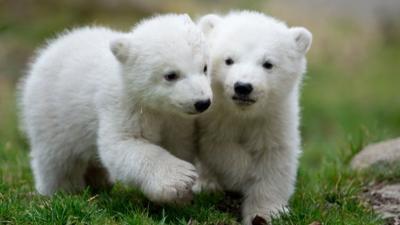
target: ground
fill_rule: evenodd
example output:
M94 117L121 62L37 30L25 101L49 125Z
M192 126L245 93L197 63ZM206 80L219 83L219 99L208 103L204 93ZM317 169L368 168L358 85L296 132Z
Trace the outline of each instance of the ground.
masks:
M378 169L364 173L357 173L350 170L349 163L352 156L367 144L400 136L400 100L399 96L400 70L400 42L367 42L357 29L349 25L338 22L329 28L332 31L318 30L310 24L316 40L309 55L309 69L304 83L301 103L302 109L302 124L303 150L295 193L290 202L291 213L273 224L307 225L312 223L354 225L385 224L360 198L365 186L372 183L400 181L400 169ZM84 193L76 195L58 194L52 198L38 196L34 190L28 155L29 148L22 134L18 132L17 126L15 100L15 81L25 68L26 58L47 37L68 24L61 13L57 18L40 26L31 26L26 22L14 26L3 26L0 19L0 36L7 46L15 49L8 54L0 56L0 87L0 224L172 224L215 224L224 225L236 223L237 203L221 194L196 196L193 204L182 208L167 206L158 206L149 202L137 191L118 185L112 191L96 194L88 190ZM326 34L335 35L335 41L317 39Z

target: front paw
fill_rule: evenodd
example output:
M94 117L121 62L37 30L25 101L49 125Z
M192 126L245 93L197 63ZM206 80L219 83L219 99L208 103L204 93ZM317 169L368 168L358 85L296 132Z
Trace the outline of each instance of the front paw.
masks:
M195 167L191 164L187 162L172 156L168 156L158 161L158 165L154 165L154 170L148 176L146 181L145 181L142 189L146 196L151 200L155 202L162 203L168 203L183 204L191 201L193 197L192 191L192 187L194 183L198 176Z
M245 225L270 225L272 220L272 217L276 218L280 216L289 212L289 209L286 207L277 207L273 208L271 207L270 209L262 210L258 210L258 212L254 212L244 216L242 224Z

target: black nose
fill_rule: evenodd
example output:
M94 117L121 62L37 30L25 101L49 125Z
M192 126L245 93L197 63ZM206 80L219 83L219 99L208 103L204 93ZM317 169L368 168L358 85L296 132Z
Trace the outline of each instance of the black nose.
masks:
M198 101L194 104L195 108L198 112L202 112L209 108L209 107L211 103L210 99L206 99L208 100L204 100Z
M236 94L241 95L248 95L252 92L253 88L251 84L249 83L236 82L234 85L234 89Z

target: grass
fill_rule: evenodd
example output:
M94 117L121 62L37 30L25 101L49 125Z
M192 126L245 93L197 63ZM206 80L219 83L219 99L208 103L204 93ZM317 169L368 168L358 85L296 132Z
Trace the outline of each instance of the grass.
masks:
M348 168L352 157L366 144L398 136L400 132L400 98L398 97L400 45L395 43L388 45L378 44L366 51L361 63L332 63L330 57L316 57L312 58L303 90L302 102L303 114L302 120L303 150L295 193L290 201L291 213L274 221L274 224L307 225L317 220L323 224L366 225L384 224L382 220L360 201L358 196L364 185L374 181L382 181L395 182L400 180L400 171L398 167L390 169L379 167L365 173L356 173ZM237 224L234 213L221 210L218 205L227 200L222 194L204 194L195 197L194 203L185 207L159 206L148 201L136 190L117 184L112 191L95 194L87 190L79 195L68 195L60 193L51 198L39 196L35 192L29 164L29 146L18 131L15 102L15 77L0 75L0 224L183 224L217 224L221 225ZM32 50L41 40L67 24L75 24L76 16L60 14L53 20L40 19L45 25L26 29L15 21L4 26L0 23L0 33L4 34L3 39L13 46L23 46L21 51L31 54ZM21 63L11 63L2 73L13 74L21 73ZM20 56L17 51L11 58L18 60Z

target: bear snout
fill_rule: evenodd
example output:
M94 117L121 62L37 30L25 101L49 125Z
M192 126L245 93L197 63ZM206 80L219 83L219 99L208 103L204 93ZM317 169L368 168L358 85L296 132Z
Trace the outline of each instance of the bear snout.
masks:
M242 106L246 106L254 104L256 101L252 95L254 92L254 87L251 83L247 82L236 81L233 86L234 94L232 97L232 99L237 105Z
M194 105L194 106L197 112L201 113L202 112L203 112L208 109L211 104L211 100L209 99L205 100L203 100L197 101Z
M234 84L234 90L236 94L242 96L246 96L250 94L253 90L253 87L251 83L247 83L241 82L239 81Z

